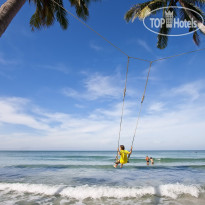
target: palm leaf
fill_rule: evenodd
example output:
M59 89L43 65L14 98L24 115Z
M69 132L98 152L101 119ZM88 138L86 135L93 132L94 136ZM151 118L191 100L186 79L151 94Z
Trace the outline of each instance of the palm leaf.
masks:
M31 31L32 30L33 32L35 28L40 29L41 27L40 17L38 12L35 12L32 16L30 20Z
M187 14L184 9L180 9L179 12L179 16L181 21L187 20L185 21L190 21L190 18Z
M164 35L162 35L158 34L157 40L158 38L157 44L157 48L162 49L166 48L168 43L168 36Z
M51 26L54 22L55 18L54 17L54 12L53 5L52 1L40 0L35 0L34 2L36 5L36 10L34 14L31 18L30 21L30 25L32 28L33 31L35 28L40 29L42 27L47 26L47 27Z
M63 8L63 0L29 0L29 2L33 2L34 3L36 7L36 11L35 12L32 16L30 20L30 25L32 29L32 30L37 29L39 29L43 27L47 27L51 26L54 22L55 20L58 21L62 29L67 29L69 23L67 18L67 14L65 10ZM99 0L69 0L71 4L71 6L75 6L76 13L79 17L85 20L86 20L89 15L88 5L89 5L91 1L95 2L96 1L101 1Z
M63 3L62 0L56 0L56 3L57 1L59 5L60 5L62 6L58 6L57 3L55 6L56 20L59 22L62 29L67 29L68 25L68 20L66 16L66 11L61 7L63 7Z
M134 5L125 15L124 19L128 22L132 20L133 21L137 18L142 19L148 16L149 14L150 16L150 12L157 9L162 7L164 5L165 1L163 0L153 0L155 1L150 1L143 3ZM158 12L156 11L155 11L156 14ZM153 13L154 15L154 11Z
M187 8L191 9L190 11L197 19L200 20L201 22L202 18L205 19L205 16L203 10L200 9L199 7L191 3L187 3L185 4ZM191 10L193 10L192 12ZM193 11L195 11L194 13ZM199 14L201 14L199 15ZM201 18L201 17L203 17ZM199 13L199 14L198 13Z
M200 45L200 38L196 30L193 34L193 39L195 44L198 46Z
M205 6L205 0L186 0L187 3L190 3L199 7L202 8Z
M88 8L86 3L85 0L69 0L71 4L71 6L74 6L76 10L76 13L78 16L79 17L85 20L86 20L89 14Z
M142 9L144 9L150 2L151 1L139 4L134 5L129 11L128 9L128 11L125 15L125 17L124 17L127 22L131 21L134 17L134 16L136 17Z

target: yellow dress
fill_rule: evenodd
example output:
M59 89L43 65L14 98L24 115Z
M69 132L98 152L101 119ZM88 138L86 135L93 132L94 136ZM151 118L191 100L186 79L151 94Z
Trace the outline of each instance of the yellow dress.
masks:
M127 155L130 153L126 150L121 150L120 153L120 157L121 155L120 160L121 165L122 164L126 164L128 160Z

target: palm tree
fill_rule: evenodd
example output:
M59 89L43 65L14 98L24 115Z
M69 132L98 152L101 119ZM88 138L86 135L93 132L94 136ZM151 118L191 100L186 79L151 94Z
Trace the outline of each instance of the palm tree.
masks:
M54 21L58 21L62 29L67 29L69 23L67 17L65 10L61 7L63 7L63 0L28 0L29 3L33 2L36 7L35 13L32 16L30 20L30 25L33 31L36 27L36 29L39 29L43 27L48 27L52 25L53 25ZM3 4L1 5L0 10L0 37L1 37L13 19L22 7L25 4L26 0L8 0ZM78 16L84 20L86 20L89 15L89 13L88 6L91 1L99 1L97 0L69 0L71 7L75 7L76 13Z
M196 13L200 14L205 20L203 9L205 4L205 0L154 0L146 2L137 4L132 7L125 15L125 20L128 22L132 20L133 21L137 18L141 20L150 15L155 15L155 14L160 12L160 8L165 7L161 10L163 10L162 15L165 20L165 11L173 11L174 18L178 15L182 21L191 21L191 18L192 19L197 22L197 26L203 35L204 33L205 35L205 25L204 27L201 17ZM170 33L171 29L166 27L166 24L163 24L160 29L158 36L158 40L157 45L158 48L162 49L166 48L168 41L168 37L166 34ZM200 38L196 28L195 27L191 27L190 29L189 27L189 32L193 32L193 39L196 45L200 45ZM182 7L179 13L176 10L178 6ZM165 35L160 35L160 33L165 34ZM197 13L193 12L196 11ZM192 9L190 10L187 9Z

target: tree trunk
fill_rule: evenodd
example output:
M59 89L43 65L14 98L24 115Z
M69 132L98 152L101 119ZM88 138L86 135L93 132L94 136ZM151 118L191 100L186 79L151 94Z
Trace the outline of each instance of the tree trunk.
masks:
M193 21L197 22L197 26L205 35L205 25L194 16L190 11L191 10L186 9L186 7L183 1L181 0L179 0L179 1L181 5L185 10L185 11L189 17L189 18L195 20Z
M0 38L5 31L9 25L12 20L24 4L25 4L26 0L7 0L2 6L1 4L0 11Z

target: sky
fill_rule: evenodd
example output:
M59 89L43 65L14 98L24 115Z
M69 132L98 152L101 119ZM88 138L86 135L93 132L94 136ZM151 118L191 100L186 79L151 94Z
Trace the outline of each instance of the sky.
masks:
M127 58L120 52L72 17L68 16L70 25L66 31L62 30L57 22L49 28L32 32L28 22L35 9L34 5L27 2L14 19L0 40L0 150L116 150L119 131L122 101L126 70ZM134 144L134 150L171 150L204 149L205 139L205 78L204 61L205 51L202 51L153 63ZM92 2L89 8L90 15L86 23L129 55L132 56L151 60L205 47L205 37L201 35L201 44L198 48L193 42L192 35L169 38L168 47L163 50L156 49L157 35L146 29L141 21L137 20L132 23L125 22L124 15L133 4L133 0L103 0L99 3ZM141 100L144 89L149 63L131 59L128 76L127 91L120 143L129 149L131 144ZM76 13L66 0L65 6L69 11Z

